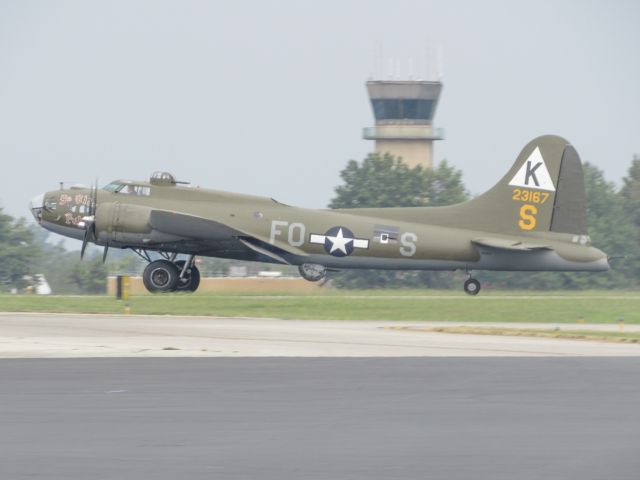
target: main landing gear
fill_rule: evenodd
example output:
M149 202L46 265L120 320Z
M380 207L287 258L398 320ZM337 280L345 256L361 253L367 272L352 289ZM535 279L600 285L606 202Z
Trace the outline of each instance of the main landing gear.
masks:
M481 285L479 281L473 278L472 278L470 273L468 273L468 278L464 283L464 290L467 294L475 296L479 293L481 289Z
M195 265L195 255L189 255L186 260L180 260L176 261L177 254L172 254L160 253L165 258L152 261L146 251L133 250L140 256L149 262L143 273L143 282L148 291L152 293L171 292L177 291L190 292L196 291L200 283L200 273L198 269Z

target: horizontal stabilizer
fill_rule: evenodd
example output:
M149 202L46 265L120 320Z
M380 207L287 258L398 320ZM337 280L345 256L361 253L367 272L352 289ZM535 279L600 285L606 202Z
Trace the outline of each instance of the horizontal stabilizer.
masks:
M471 242L479 246L486 247L498 250L511 251L522 251L545 250L551 250L551 247L544 245L538 245L503 239L495 238L480 238L472 240Z

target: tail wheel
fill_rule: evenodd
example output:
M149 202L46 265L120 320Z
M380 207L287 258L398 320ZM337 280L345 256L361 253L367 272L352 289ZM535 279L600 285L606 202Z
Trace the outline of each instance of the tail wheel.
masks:
M467 294L475 296L479 293L481 289L481 285L479 281L473 278L470 278L465 281L464 286L464 290Z
M192 292L196 291L200 283L200 274L199 269L193 264L187 268L183 277L179 279L175 288L176 291L188 291ZM179 276L183 269L185 264L185 260L180 260L175 262L175 266L177 267Z
M177 267L171 262L167 260L157 260L148 264L143 273L143 282L148 291L152 293L167 292L173 291L178 283L180 273Z

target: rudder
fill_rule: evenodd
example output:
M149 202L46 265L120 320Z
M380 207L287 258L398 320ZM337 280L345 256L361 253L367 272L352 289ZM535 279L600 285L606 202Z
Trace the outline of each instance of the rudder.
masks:
M557 233L566 233L578 235L588 235L585 185L582 164L574 146L568 145L563 153L555 198L550 230Z

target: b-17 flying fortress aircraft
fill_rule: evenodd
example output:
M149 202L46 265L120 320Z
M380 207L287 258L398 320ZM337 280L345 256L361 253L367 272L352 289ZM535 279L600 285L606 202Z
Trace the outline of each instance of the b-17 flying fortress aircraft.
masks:
M526 145L507 174L489 191L467 202L445 207L373 208L322 210L303 209L282 204L273 199L204 189L181 184L170 173L156 172L148 182L118 180L102 188L74 187L47 192L33 199L30 208L39 225L53 232L83 241L81 255L89 242L103 246L105 258L108 248L129 248L150 262L143 273L144 284L150 292L196 291L201 277L194 261L196 255L294 265L298 266L301 276L310 281L321 281L330 270L352 269L463 270L469 274L463 289L474 296L480 289L480 284L470 273L475 270L530 271L606 271L609 267L607 255L589 244L583 170L577 151L564 138L544 135ZM162 259L152 260L148 252L160 252ZM179 254L185 254L187 259L177 260Z

